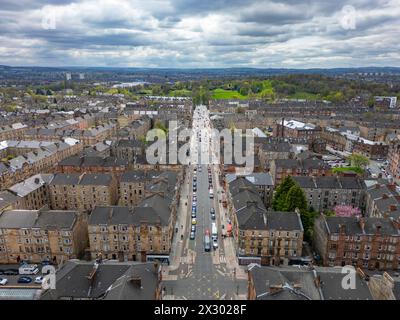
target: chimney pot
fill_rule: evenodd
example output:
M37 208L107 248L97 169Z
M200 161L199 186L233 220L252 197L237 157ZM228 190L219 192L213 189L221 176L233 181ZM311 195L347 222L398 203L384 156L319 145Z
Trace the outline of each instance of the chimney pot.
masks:
M365 219L364 217L360 217L359 219L359 223L360 227L364 233L365 223Z

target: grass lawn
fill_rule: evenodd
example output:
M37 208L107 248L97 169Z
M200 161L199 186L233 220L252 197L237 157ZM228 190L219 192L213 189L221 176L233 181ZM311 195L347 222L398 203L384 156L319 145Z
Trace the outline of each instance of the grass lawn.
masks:
M177 97L190 97L192 92L191 91L186 89L181 89L183 90L176 90L170 91L168 95L170 96Z
M353 171L359 174L363 174L364 172L364 170L362 168L358 167L335 167L337 168L332 168L332 172L336 173L348 171Z
M294 94L289 96L288 98L291 99L297 99L314 100L318 100L322 98L317 94L314 94L306 92L298 92Z
M216 89L212 91L212 99L246 99L247 97L240 94L239 92L235 91L220 89Z

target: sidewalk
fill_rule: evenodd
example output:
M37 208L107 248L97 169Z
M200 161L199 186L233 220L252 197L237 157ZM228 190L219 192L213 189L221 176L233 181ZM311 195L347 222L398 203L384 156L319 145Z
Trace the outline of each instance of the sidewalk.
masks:
M228 237L223 240L225 257L226 259L226 265L227 269L234 271L236 274L236 279L247 279L247 275L243 267L239 266L234 243L234 237ZM213 171L215 184L217 188L218 207L219 213L220 225L224 225L225 229L227 227L228 221L227 211L219 201L222 194L223 189L219 182L219 177L218 173L219 167L216 171L214 166Z
M177 217L175 227L173 231L174 232L172 241L171 246L170 258L171 262L167 269L170 271L173 271L179 268L180 262L184 247L185 237L181 241L181 235L187 234L187 222L189 203L189 187L190 183L188 182L191 177L189 167L185 167L186 172L180 199L179 206L177 212ZM176 228L179 229L177 233L175 232ZM187 205L184 205L186 201ZM183 228L180 227L183 225Z

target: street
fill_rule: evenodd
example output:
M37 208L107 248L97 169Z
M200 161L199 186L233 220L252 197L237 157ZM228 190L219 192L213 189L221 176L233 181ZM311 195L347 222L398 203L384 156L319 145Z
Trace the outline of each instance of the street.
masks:
M200 157L205 154L205 148L209 149L208 140L210 136L210 122L207 109L203 106L197 106L193 119L194 134L191 141L193 162L187 169L185 184L182 192L184 200L187 204L184 209L177 212L182 215L187 215L179 218L183 226L180 230L178 237L181 244L173 248L173 262L177 261L178 265L172 264L163 273L165 288L165 294L164 299L187 299L191 300L202 299L210 300L229 299L245 299L247 288L246 274L242 268L238 266L233 245L233 238L221 239L222 224L226 224L220 201L221 197L221 192L217 175L218 165L209 165L207 160ZM192 220L191 216L193 199L193 176L197 175L196 188L197 203L195 240L190 240L190 234ZM204 238L207 229L211 236L212 222L216 223L218 234L218 248L213 250L212 241L210 251L205 251ZM214 192L214 198L210 200L208 167L212 178L212 188ZM215 220L211 220L210 208L215 208ZM203 141L199 142L198 133ZM183 240L180 240L180 234L183 234ZM202 128L206 129L199 134Z

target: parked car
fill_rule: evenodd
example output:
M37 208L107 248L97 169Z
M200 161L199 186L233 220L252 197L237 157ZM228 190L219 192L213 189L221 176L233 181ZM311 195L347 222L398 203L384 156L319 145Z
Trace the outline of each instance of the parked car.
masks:
M196 218L192 218L192 223L191 221L192 225L196 225L197 221Z
M24 275L22 274L30 275L37 274L39 271L38 266L35 264L24 264L19 267L19 274Z
M36 277L34 281L35 284L42 284L42 283L44 279L44 277L40 276L38 277Z
M18 278L18 283L30 283L32 282L32 278L27 276L22 276Z
M4 278L0 278L0 285L6 285L8 283L8 279Z
M195 239L195 234L196 233L192 232L190 234L190 239L193 240Z
M191 230L192 232L196 232L196 225L191 225Z
M215 251L218 247L218 240L215 238L214 237L212 241L213 243L213 247Z
M6 271L5 269L3 274L6 275L18 275L19 273L17 269L7 269Z

